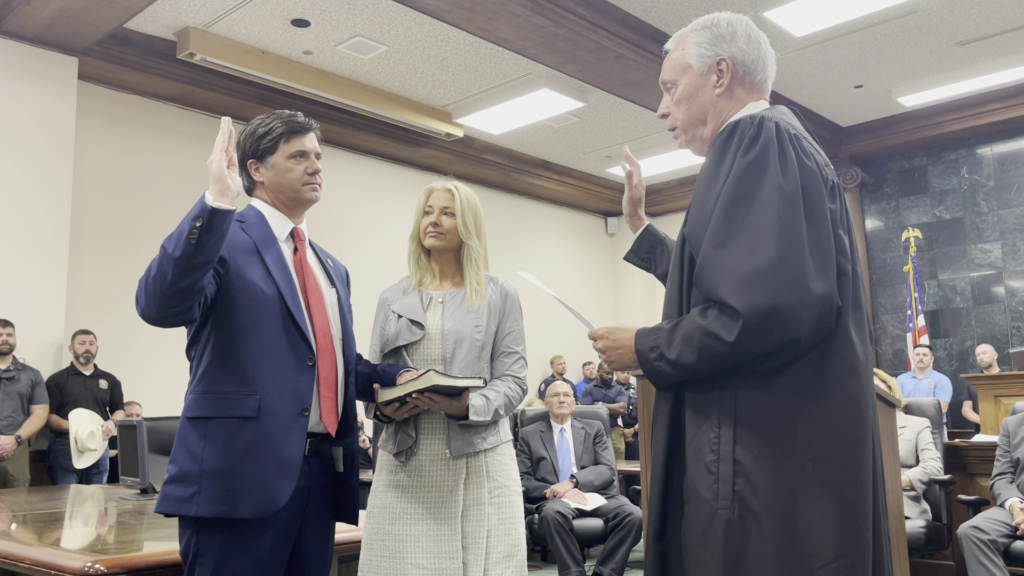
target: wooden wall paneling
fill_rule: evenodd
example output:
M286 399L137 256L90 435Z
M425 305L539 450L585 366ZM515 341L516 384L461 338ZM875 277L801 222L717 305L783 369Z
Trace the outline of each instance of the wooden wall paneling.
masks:
M81 80L126 91L212 114L227 115L245 121L271 109L300 109L319 120L326 143L346 149L428 171L453 175L462 179L531 198L605 216L621 214L621 184L539 159L470 137L446 141L370 118L317 101L177 60L175 42L121 28L80 56L79 75Z
M692 199L697 180L697 175L691 175L647 187L647 193L645 206L648 216L656 216L683 211L687 210Z
M873 315L867 254L864 217L859 188L861 183L867 180L866 175L855 165L848 162L840 162L835 165L835 169L840 181L844 188L845 196L853 227L862 274L870 325L873 329Z
M658 83L663 57L663 45L671 38L669 34L606 0L395 0L401 4L604 91L652 111L657 110L661 95ZM799 110L830 157L837 153L842 139L842 128L819 114L780 94L771 92L771 103L790 106Z
M155 0L0 0L0 35L6 35L71 51L83 51L113 31L119 28L155 2Z
M606 0L395 0L400 4L590 85L647 109L656 110L661 96L658 81L662 58L662 47L669 37L666 33Z
M885 156L955 141L994 134L1024 127L1024 83L922 108L844 128L840 156L857 159Z

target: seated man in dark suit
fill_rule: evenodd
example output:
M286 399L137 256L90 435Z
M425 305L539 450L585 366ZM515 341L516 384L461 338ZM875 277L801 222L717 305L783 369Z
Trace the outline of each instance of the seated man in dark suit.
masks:
M1016 539L1024 536L1024 466L1015 465L1024 459L1024 413L1004 418L998 441L989 489L995 505L961 525L957 531L968 572L971 576L1006 575L1007 571L1002 556L1005 549Z
M529 503L537 503L540 525L557 558L560 575L585 576L584 563L573 533L572 520L582 515L603 518L608 528L609 535L592 574L606 576L623 574L630 553L642 536L642 512L618 492L616 467L612 445L603 426L596 422L570 418L575 405L572 385L556 380L547 390L545 404L551 419L521 429L517 455L525 499ZM597 493L608 502L588 512L570 506L569 501L586 505L588 493Z

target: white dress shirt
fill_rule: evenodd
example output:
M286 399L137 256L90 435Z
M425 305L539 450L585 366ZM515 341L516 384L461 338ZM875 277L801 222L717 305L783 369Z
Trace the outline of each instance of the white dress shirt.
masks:
M305 220L297 226L306 233L307 243L306 255L325 301L331 332L334 340L338 371L338 413L340 417L343 403L345 376L339 302L337 292L312 248ZM293 254L295 245L290 233L295 226L289 218L272 206L257 198L253 198L249 203L265 216L279 244L295 285L314 351L316 347L315 337L298 281ZM327 433L327 429L321 421L319 403L318 379L315 378L308 427L308 432ZM214 208L235 210L235 206L229 206L215 202L207 191L206 202Z
M572 419L570 418L565 424L564 426L570 449L572 462L572 475L579 471L578 470L575 455L572 430ZM564 425L559 424L553 420L551 420L552 427L555 443L556 451L557 453L560 432Z
M739 112L734 115L720 128L719 133L730 123L742 117L756 113L771 107L767 100L757 100L759 101L752 102L743 107ZM634 235L634 241L646 227L650 222L646 222Z

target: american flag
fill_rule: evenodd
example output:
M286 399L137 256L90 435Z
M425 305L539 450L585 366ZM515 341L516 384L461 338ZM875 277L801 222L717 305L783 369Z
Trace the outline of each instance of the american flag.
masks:
M916 249L912 246L910 250L909 262L905 269L908 273L907 294L907 338L908 370L913 370L913 349L919 344L929 344L929 339L924 316L923 305L920 294L920 288L921 284L916 255Z

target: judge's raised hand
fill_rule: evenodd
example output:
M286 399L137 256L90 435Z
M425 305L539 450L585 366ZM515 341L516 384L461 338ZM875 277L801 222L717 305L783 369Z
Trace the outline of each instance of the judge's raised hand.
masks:
M625 184L622 206L624 218L631 231L635 234L648 222L645 213L645 203L646 187L641 172L640 164L630 151L628 146L624 146L623 151L624 161L620 164L624 172Z
M618 326L619 327L602 327L589 331L588 338L593 341L593 347L598 353L599 358L605 362L612 371L632 371L640 368L635 348L635 339L638 328Z
M235 130L230 117L222 117L219 132L210 157L207 162L209 179L208 190L215 202L228 205L234 205L235 200L243 191L242 180L240 176L237 156L234 150Z

